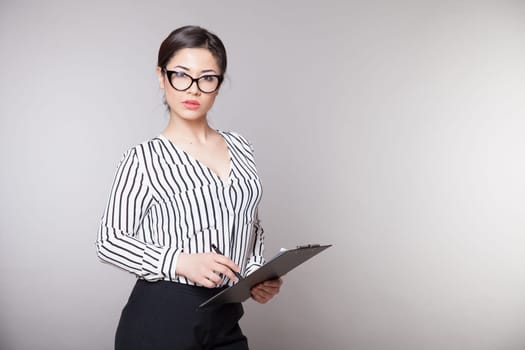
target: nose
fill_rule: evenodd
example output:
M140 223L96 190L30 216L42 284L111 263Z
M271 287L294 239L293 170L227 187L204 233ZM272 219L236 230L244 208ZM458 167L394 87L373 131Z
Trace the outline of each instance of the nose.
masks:
M200 93L200 91L197 84L197 80L193 80L189 88L187 89L188 93L192 94L193 95L199 95Z

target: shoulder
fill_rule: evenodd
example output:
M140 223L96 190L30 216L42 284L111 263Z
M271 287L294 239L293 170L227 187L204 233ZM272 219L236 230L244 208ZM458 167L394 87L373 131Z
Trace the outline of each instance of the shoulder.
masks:
M132 147L137 153L138 154L150 154L154 153L156 154L160 152L162 148L166 147L165 142L162 135L158 134L160 135L153 137L138 144Z
M253 152L253 147L252 143L239 133L234 131L219 131L225 138L236 146L239 147L243 147L241 148L248 152Z
M144 159L146 157L150 157L154 154L156 155L160 153L163 146L163 140L159 135L137 144L127 148L123 154L121 162L128 160L136 162L140 162L140 159Z

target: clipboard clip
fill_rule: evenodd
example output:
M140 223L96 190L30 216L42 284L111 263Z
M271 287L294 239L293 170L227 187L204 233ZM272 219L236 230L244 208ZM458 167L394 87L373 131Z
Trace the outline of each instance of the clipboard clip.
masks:
M313 248L320 247L320 244L309 244L305 245L300 245L295 248L297 249L302 249Z

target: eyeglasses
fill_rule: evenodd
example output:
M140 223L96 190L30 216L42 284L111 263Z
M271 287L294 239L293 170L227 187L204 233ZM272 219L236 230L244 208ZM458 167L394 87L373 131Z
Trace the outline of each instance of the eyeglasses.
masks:
M184 72L178 71L174 71L168 70L164 68L163 70L166 74L169 82L172 87L178 91L185 91L189 89L195 81L199 90L204 93L212 93L216 91L219 87L223 79L223 75L204 75L198 78L194 78Z

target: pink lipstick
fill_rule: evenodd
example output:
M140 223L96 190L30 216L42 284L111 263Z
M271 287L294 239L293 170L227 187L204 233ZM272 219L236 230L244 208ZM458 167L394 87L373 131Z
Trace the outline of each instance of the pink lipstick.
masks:
M195 110L199 108L200 107L200 103L198 101L194 100L186 100L181 103L185 106L185 108L192 110Z

